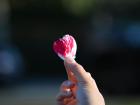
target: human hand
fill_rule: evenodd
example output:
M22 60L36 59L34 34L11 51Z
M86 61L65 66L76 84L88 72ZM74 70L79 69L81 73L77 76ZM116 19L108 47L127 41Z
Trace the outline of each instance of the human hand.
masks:
M104 99L102 95L99 91L95 81L91 76L90 73L86 72L83 67L79 64L73 59L69 58L66 58L64 62L65 67L68 75L68 78L69 80L63 82L61 86L60 87L60 91L57 97L57 104L60 105L105 105Z

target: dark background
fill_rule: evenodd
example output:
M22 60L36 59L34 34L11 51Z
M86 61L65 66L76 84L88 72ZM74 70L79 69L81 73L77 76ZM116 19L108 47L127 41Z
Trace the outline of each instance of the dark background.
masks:
M140 83L139 85L140 77L139 78L140 70L140 63L139 65L140 57L140 3L138 0L128 1L115 0L113 1L106 0L102 1L94 0L30 0L6 0L4 1L0 1L0 22L1 20L0 27L0 72L0 85L1 89L9 89L23 84L26 86L33 83L33 84L48 83L53 86L56 84L61 85L59 84L67 78L65 70L63 65L63 61L55 54L52 48L53 42L64 35L69 34L74 36L77 42L78 48L76 57L76 61L83 65L88 72L90 72L96 81L102 93L106 95L140 96Z

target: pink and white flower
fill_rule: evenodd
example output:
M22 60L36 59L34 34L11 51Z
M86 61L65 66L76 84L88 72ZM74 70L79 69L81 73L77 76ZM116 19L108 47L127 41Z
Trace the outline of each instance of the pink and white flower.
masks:
M53 43L53 51L54 49L55 53L57 53L57 54L60 58L64 60L66 57L72 57L74 59L76 57L77 45L75 39L74 40L73 36L66 34L68 35L66 35L61 38L57 40Z

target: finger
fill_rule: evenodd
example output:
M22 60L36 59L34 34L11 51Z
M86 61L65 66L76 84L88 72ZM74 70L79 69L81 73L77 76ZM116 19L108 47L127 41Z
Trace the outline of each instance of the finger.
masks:
M62 99L64 100L58 101L57 100L57 104L60 105L76 105L76 101L77 102L75 98L73 96L71 97Z
M57 101L62 101L67 98L70 98L72 96L72 92L60 92L56 97Z
M60 105L65 105L69 102L71 101L73 96L72 97L72 93L62 92L61 92L57 95L56 100L57 98L57 104Z
M67 105L77 105L77 100L75 98L74 100L68 103Z
M65 105L75 105L77 105L72 102L75 102L76 98L73 97L73 96L65 99L64 99L63 103L65 103ZM71 103L72 103L73 104L71 104Z
M88 82L88 77L87 73L81 65L77 63L74 59L70 58L66 58L64 62L66 68L72 72L75 76L78 82Z
M87 73L89 77L92 77L90 73L88 71Z
M99 91L96 83L95 80L94 80L89 72L87 72L87 76L88 74L90 84L92 84L92 86L94 89L92 90L96 91Z
M68 91L69 88L71 91L71 87L72 89L75 85L76 84L68 80L67 80L65 81L61 84L60 89L62 91Z
M90 81L94 80L93 79L90 73L88 71L87 74Z
M76 78L73 73L73 71L72 73L66 65L65 68L68 76L68 80L69 80L76 83L77 82ZM65 65L65 64L64 63L64 65Z
M58 100L57 105L64 105L63 101L59 101Z
M65 60L64 62L64 65L68 76L68 80L75 82L77 82L76 78L73 73L73 71L72 73L70 69L69 71L70 67L69 69L65 64Z
M69 70L70 69L65 67L68 77L68 80L71 80L73 76L73 73ZM65 65L64 64L64 66L65 66Z

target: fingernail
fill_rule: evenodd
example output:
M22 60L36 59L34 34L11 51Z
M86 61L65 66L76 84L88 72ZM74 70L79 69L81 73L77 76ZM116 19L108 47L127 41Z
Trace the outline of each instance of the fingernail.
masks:
M66 57L65 60L65 62L71 63L75 63L76 61L71 57Z

